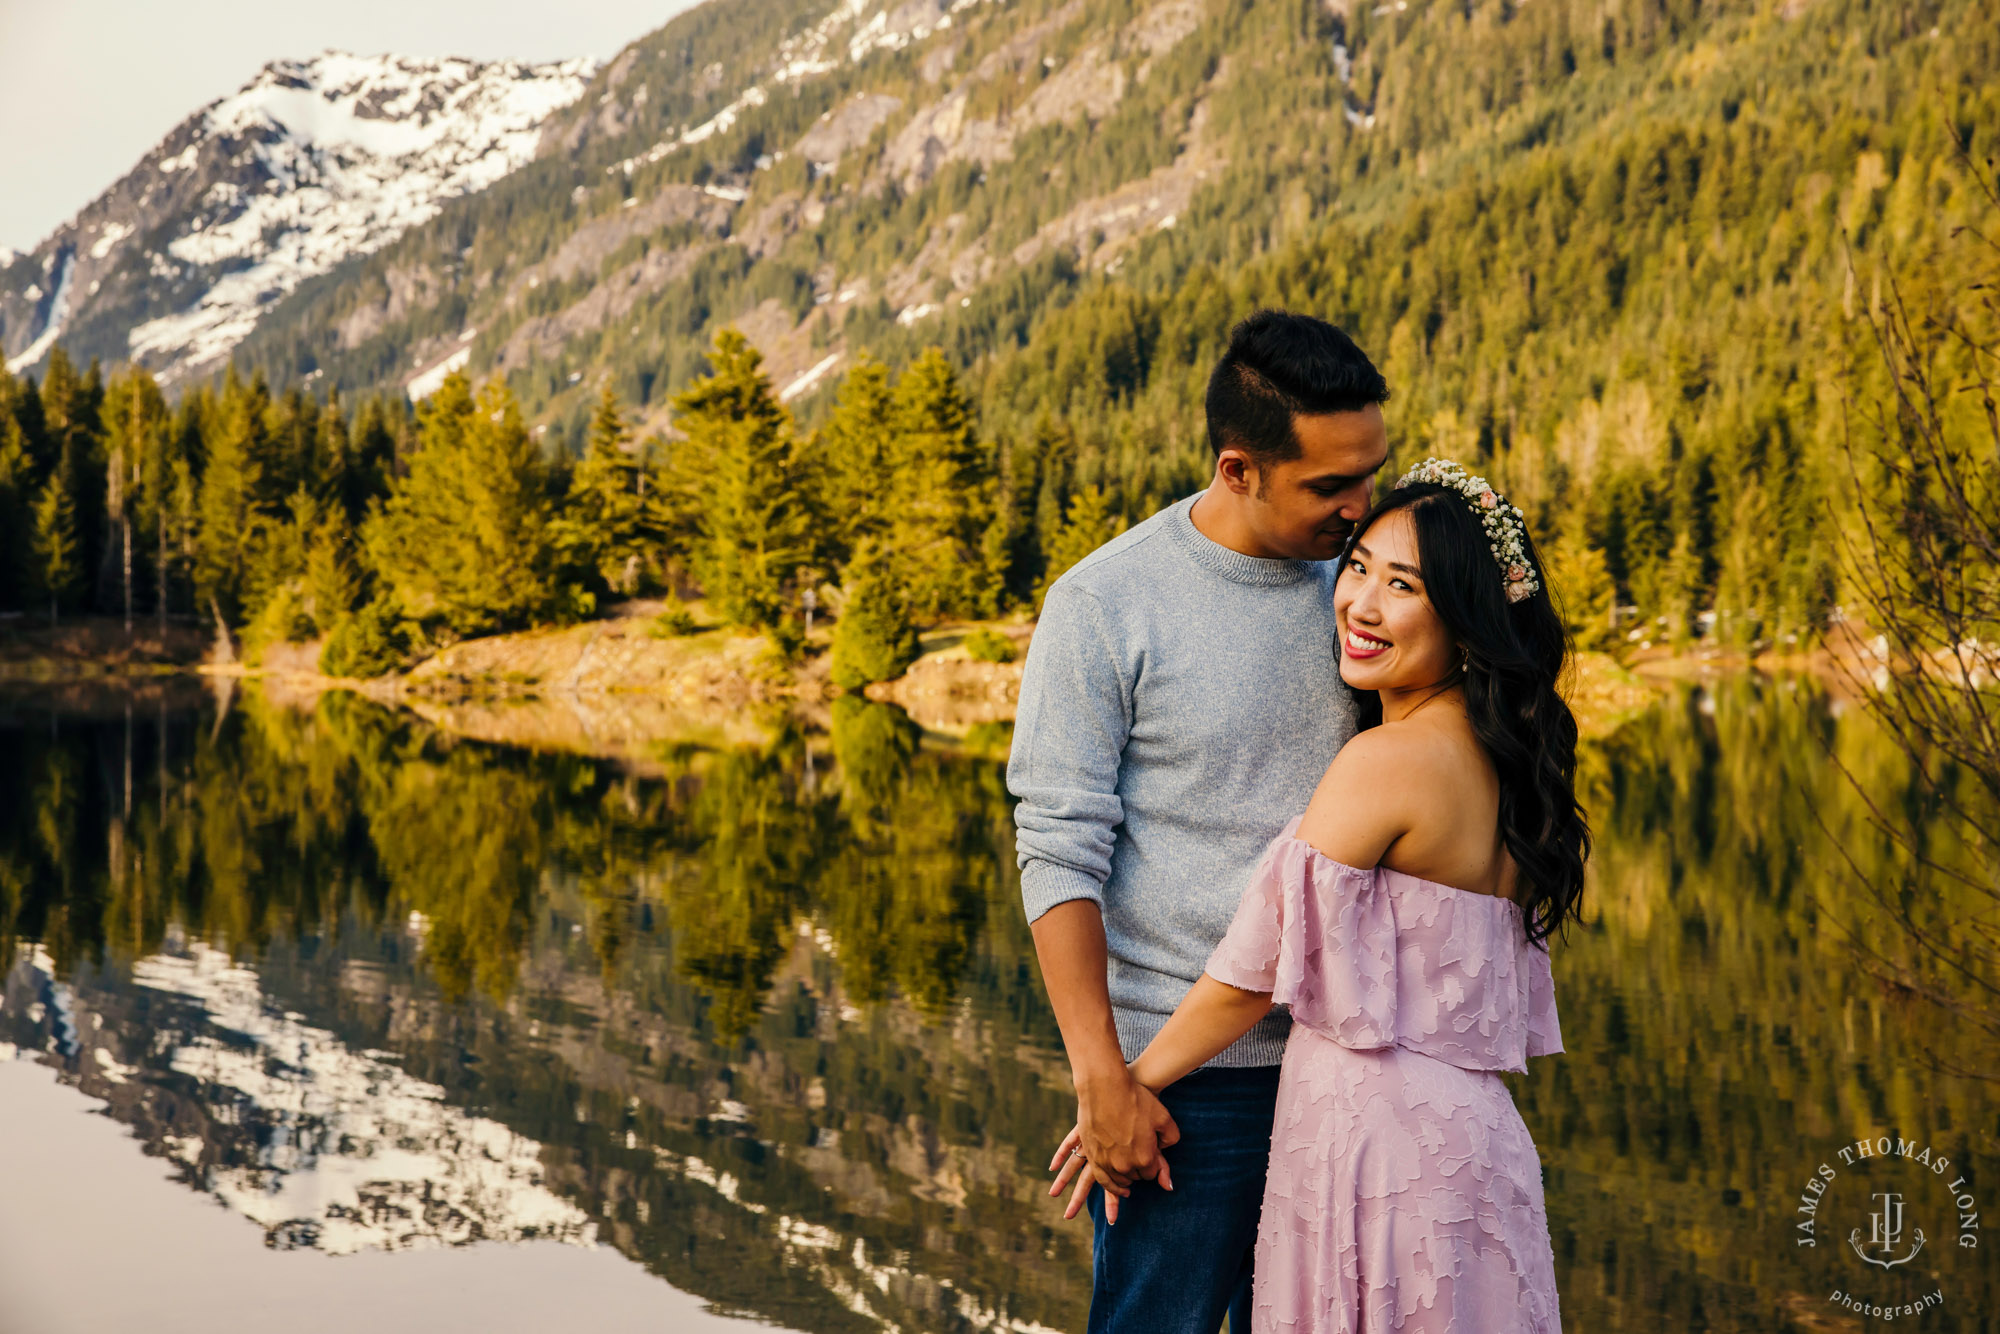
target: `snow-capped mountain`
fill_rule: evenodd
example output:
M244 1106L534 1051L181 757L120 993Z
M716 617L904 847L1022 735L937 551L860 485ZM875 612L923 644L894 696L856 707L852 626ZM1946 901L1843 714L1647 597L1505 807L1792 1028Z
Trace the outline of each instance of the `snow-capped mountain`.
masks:
M0 347L12 372L36 367L59 337L75 355L141 360L170 380L214 364L246 336L270 303L349 256L368 253L436 214L445 199L486 187L533 157L543 121L581 95L598 63L588 58L549 65L327 53L311 60L273 62L238 93L210 105L178 126L125 177L27 255L0 256Z

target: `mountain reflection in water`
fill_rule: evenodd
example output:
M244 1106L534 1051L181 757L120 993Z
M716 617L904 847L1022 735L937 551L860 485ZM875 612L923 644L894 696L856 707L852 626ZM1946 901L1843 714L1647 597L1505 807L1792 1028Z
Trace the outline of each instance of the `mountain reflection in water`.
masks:
M0 1037L98 1099L180 1178L263 1228L268 1246L343 1254L507 1241L609 1246L714 1307L804 1330L1080 1330L1088 1300L1089 1237L1043 1196L1043 1163L1074 1107L1019 906L1003 767L989 754L932 746L893 708L843 699L824 734L772 719L767 744L726 749L665 745L642 767L457 741L410 717L337 693L298 713L243 701L0 702ZM1815 738L1893 786L1896 767L1857 719L1765 682L1679 694L1586 752L1583 769L1598 842L1587 927L1556 948L1568 1053L1508 1079L1544 1157L1566 1319L1572 1329L1771 1329L1826 1320L1835 1256L1795 1249L1791 1209L1819 1154L1874 1125L1925 1134L1991 1181L1996 1105L1990 1084L1936 1073L1918 1055L1953 1039L1918 1031L1855 976L1813 915L1839 873L1821 818L1863 859L1881 856ZM1951 1299L1926 1327L1970 1330L1994 1306L1994 1279L1938 1247Z

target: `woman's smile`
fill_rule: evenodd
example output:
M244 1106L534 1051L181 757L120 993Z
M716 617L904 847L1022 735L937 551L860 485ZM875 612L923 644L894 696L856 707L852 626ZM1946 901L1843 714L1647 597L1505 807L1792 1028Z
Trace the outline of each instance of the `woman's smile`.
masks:
M1349 655L1356 658L1365 658L1375 656L1392 646L1391 642L1371 637L1350 624L1346 636L1346 645Z

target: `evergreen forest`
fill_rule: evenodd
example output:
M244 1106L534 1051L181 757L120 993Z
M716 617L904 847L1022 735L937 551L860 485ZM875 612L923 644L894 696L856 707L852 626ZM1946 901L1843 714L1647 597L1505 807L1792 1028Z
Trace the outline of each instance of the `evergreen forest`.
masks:
M928 77L916 48L772 95L693 149L613 172L603 160L708 108L756 42L718 6L696 9L632 48L626 75L671 90L615 137L576 119L566 146L282 305L212 381L163 387L143 366L77 364L59 347L36 374L0 375L0 610L43 621L91 613L223 625L248 655L278 641L319 641L330 674L374 676L462 638L594 616L625 595L705 598L710 615L798 653L807 590L857 624L835 676L876 680L908 662L915 626L1031 612L1051 578L1121 528L1207 481L1201 389L1234 321L1261 305L1311 312L1347 328L1388 374L1393 473L1433 451L1483 471L1528 513L1581 646L1710 640L1746 650L1792 645L1842 615L1839 537L1872 481L1844 463L1857 404L1891 396L1869 330L1885 306L1976 320L1993 253L1967 245L1968 229L1996 230L1990 180L2000 99L2000 26L1990 5L1959 0L1644 0L1330 5L1234 2L1202 7L1187 35L1149 55L1140 7L983 6L964 23L960 62L1036 35L1052 69L1101 38L1121 64L1116 104L1015 132L1004 158L948 161L922 180L884 175L890 126L827 174L775 150L861 91L920 101ZM679 222L504 310L491 297L585 222L670 187L734 180L822 215L762 245L696 238ZM640 298L627 317L516 366L497 354L519 322L551 313L653 246L684 246L684 273ZM931 314L903 320L885 299L829 300L824 274L885 276L944 235L1018 259L962 289L938 277ZM1138 237L1046 242L1078 202L1196 161L1209 165L1185 209ZM810 393L781 394L742 317L775 301L842 369ZM392 271L451 252L434 298L350 349L330 333ZM473 370L412 406L392 371L421 338L473 322ZM1001 116L1034 91L1027 75L972 84L966 113ZM1944 343L1938 383L1970 383L1979 353ZM1957 395L1945 414L1990 413L1976 395Z

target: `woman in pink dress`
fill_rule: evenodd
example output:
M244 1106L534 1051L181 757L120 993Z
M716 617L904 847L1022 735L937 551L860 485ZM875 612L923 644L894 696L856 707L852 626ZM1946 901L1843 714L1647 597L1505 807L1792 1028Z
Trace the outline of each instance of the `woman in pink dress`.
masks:
M1341 750L1309 805L1266 849L1227 932L1173 1016L1131 1067L1139 1082L1156 1091L1201 1065L1279 1003L1294 1019L1283 1062L1255 1259L1252 1334L1499 1334L1561 1330L1538 1152L1498 1072L1526 1070L1526 1057L1562 1051L1546 939L1577 912L1590 836L1574 796L1575 722L1556 690L1568 649L1519 512L1457 465L1430 458L1406 476L1350 537L1335 595L1344 678L1381 718ZM1075 1155L1075 1132L1058 1149L1055 1194L1077 1173L1070 1215L1101 1185L1108 1217L1142 1205ZM1170 1147L1157 1186L1172 1189Z

